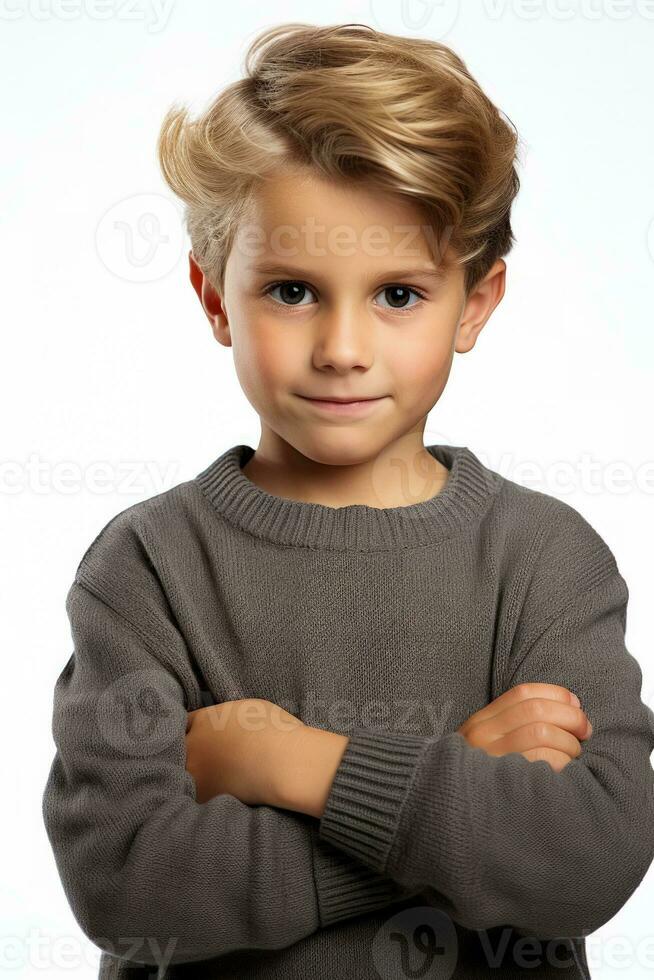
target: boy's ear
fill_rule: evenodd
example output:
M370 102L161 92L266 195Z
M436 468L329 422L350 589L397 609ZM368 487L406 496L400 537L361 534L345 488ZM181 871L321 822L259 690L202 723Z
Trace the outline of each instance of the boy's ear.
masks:
M466 301L461 315L454 349L461 354L473 348L479 334L492 313L503 297L505 290L506 264L503 259L498 259L486 275L471 292Z
M231 346L231 341L228 322L223 307L220 295L205 275L194 256L191 249L189 253L189 275L191 283L199 299L212 328L213 333L217 341L225 346Z

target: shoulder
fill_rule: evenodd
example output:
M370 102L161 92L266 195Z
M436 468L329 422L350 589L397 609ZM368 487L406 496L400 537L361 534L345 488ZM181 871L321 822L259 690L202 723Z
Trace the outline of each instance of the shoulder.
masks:
M75 572L73 585L81 585L127 618L131 609L137 609L142 616L149 608L158 615L167 610L168 604L160 579L159 568L161 559L174 552L176 543L184 540L201 519L200 514L206 508L201 491L194 480L188 480L120 511L103 526L85 550Z
M496 499L497 523L502 527L503 535L505 570L519 604L527 606L532 616L545 615L555 609L562 609L572 599L619 572L615 555L598 529L578 509L553 495L524 486L502 476Z

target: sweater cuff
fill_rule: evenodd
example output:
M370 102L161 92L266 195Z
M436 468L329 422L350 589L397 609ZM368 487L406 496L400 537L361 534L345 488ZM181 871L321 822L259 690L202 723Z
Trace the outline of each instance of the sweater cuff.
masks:
M335 775L319 825L319 836L380 874L385 874L389 853L399 824L403 806L422 755L433 737L399 732L394 733L357 727L352 733Z
M346 855L321 838L314 828L313 861L320 925L323 928L341 920L348 919L400 902L409 894L408 890L389 878L381 876L356 859Z

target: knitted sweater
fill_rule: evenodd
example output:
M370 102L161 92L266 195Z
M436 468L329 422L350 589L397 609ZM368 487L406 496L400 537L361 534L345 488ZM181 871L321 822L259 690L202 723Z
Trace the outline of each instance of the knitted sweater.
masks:
M610 548L578 511L555 497L521 486L486 467L468 447L426 446L451 472L443 490L426 502L384 509L358 504L337 508L270 495L241 472L253 447L230 447L196 477L117 513L93 540L80 561L66 600L74 648L54 688L53 733L56 751L43 796L43 818L67 900L83 932L101 948L100 978L278 978L282 980L511 977L588 977L584 937L614 917L639 885L654 856L654 715L641 699L642 669L624 645L628 591ZM187 711L249 696L271 700L310 725L350 736L321 819L220 794L200 805L184 759ZM544 760L530 762L518 752L496 757L469 745L457 729L468 717L511 687L530 680L562 685L576 693L594 728L581 753L558 773Z

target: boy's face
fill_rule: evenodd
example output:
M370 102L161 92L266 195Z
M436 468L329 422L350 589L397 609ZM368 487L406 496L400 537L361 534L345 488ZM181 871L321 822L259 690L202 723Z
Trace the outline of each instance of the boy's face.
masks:
M423 213L406 201L361 187L345 188L304 173L267 182L259 192L247 225L243 225L227 260L223 295L218 295L190 255L192 281L220 344L233 347L234 363L241 386L261 420L262 440L281 439L312 460L343 464L372 458L409 432L422 434L427 416L446 386L454 352L468 352L504 292L505 263L500 259L470 297L464 297L463 270L450 267L448 250L438 267L430 254ZM321 399L376 399L347 413L314 404L306 396Z

